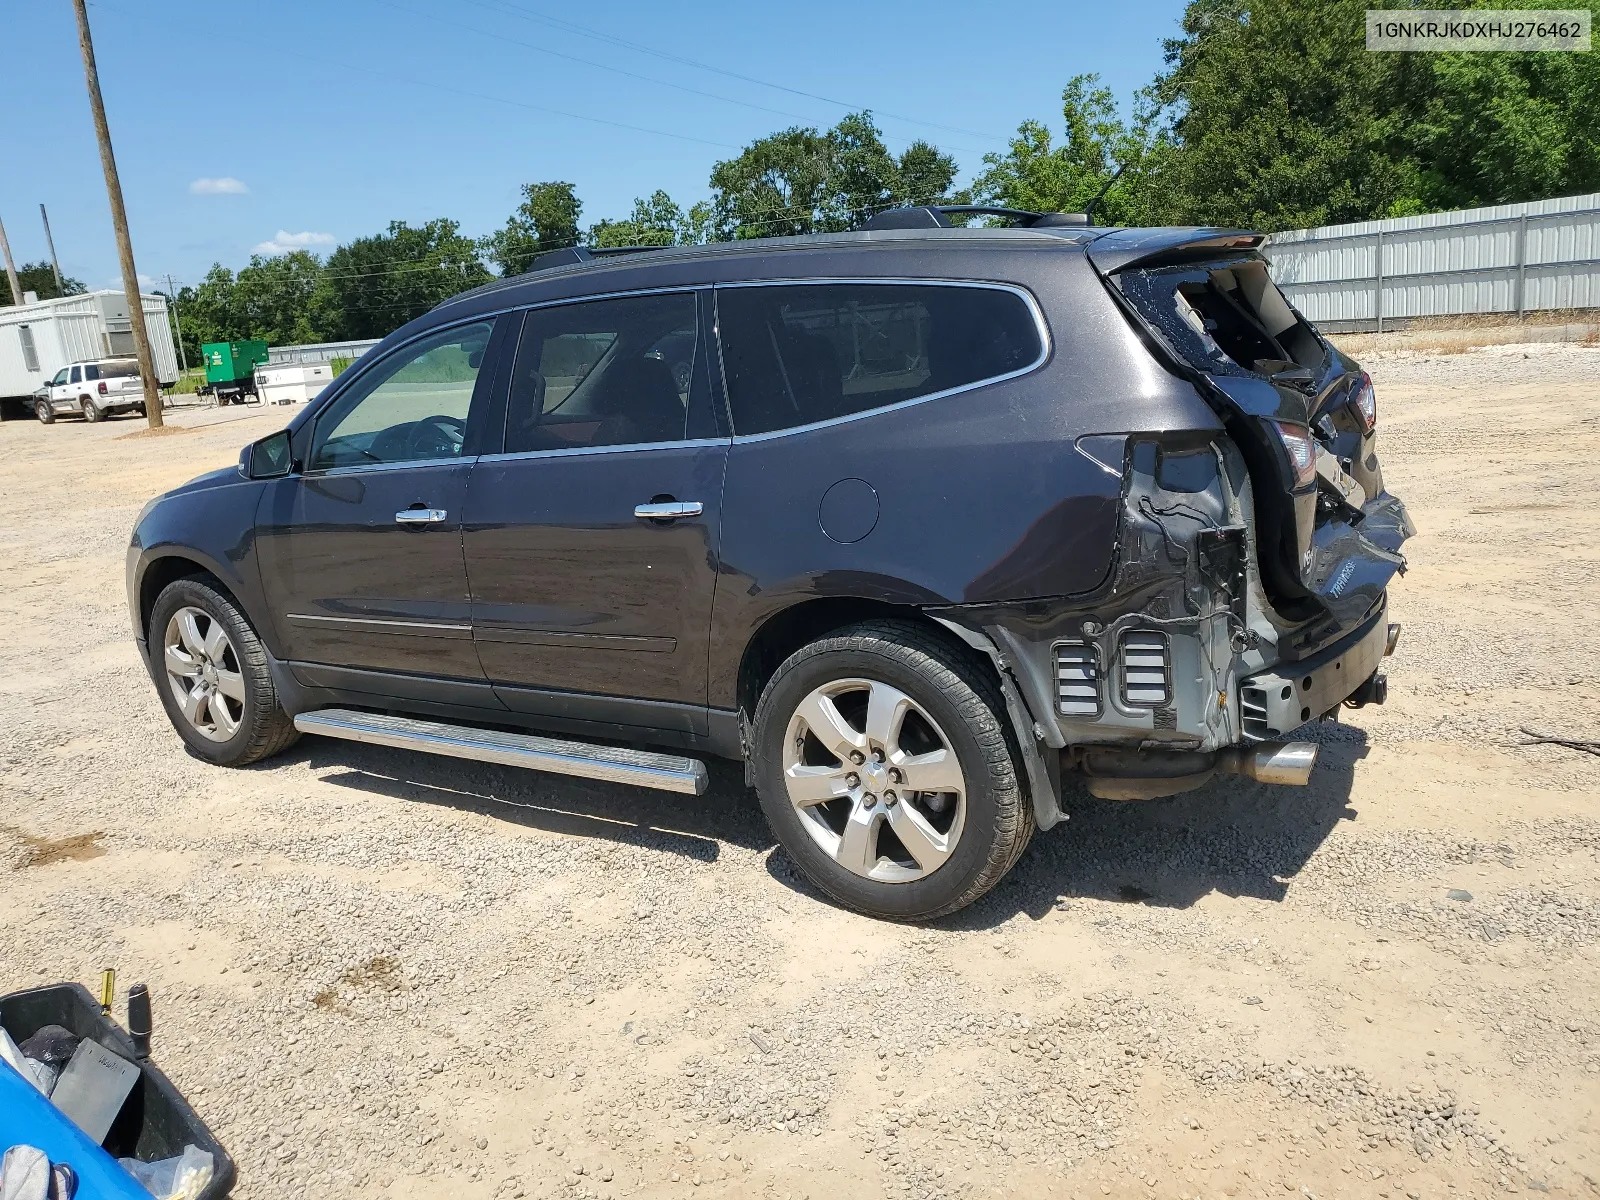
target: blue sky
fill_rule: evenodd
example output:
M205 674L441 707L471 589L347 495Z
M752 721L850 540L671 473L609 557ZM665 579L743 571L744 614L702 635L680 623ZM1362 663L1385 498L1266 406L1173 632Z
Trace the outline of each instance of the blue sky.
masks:
M337 0L246 3L224 0L90 0L98 62L141 276L193 283L216 261L238 269L255 249L298 244L323 254L339 242L382 230L388 221L454 217L474 237L503 224L523 182L561 178L576 183L586 223L626 214L634 198L662 187L683 205L705 197L710 167L757 137L795 123L828 127L853 106L872 108L892 150L922 136L954 154L966 179L1026 116L1058 123L1060 87L1075 72L1096 71L1125 100L1161 67L1161 40L1177 32L1182 0L1040 6L817 0L802 6L711 0L676 6L632 0ZM120 286L106 197L91 127L70 0L3 0L0 37L13 70L24 63L26 85L6 101L14 114L0 143L0 212L18 262L47 257L37 206L46 203L63 269L94 287Z

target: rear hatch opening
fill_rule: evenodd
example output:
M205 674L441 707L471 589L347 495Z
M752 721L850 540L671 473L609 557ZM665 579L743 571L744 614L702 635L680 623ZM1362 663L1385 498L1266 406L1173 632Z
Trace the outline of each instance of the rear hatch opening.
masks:
M1180 283L1173 299L1180 316L1195 330L1213 360L1225 360L1239 367L1269 377L1298 368L1316 371L1325 367L1330 351L1290 306L1270 279L1264 262L1249 260L1206 272L1206 282Z
M1294 632L1278 646L1286 656L1298 658L1348 631L1380 608L1388 580L1405 566L1398 547L1414 530L1400 502L1384 490L1375 444L1376 401L1371 382L1360 367L1323 338L1274 285L1257 235L1186 231L1125 231L1109 234L1091 245L1088 254L1146 343L1169 369L1190 379L1218 413L1249 469L1255 503L1254 543L1262 585L1277 617Z

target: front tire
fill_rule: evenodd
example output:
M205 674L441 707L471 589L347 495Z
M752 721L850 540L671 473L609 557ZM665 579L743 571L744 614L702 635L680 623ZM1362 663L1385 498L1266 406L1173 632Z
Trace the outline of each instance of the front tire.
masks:
M1033 813L1008 739L999 691L965 653L915 624L885 620L862 624L806 646L780 665L758 703L753 732L758 796L775 836L808 879L837 902L868 915L902 921L926 921L957 911L988 892L1019 858L1034 830Z
M250 623L230 597L206 579L185 578L168 585L156 599L147 633L147 645L163 707L181 738L195 755L218 766L241 767L286 750L300 736L278 702L265 648Z
M48 425L55 422L55 413L53 405L49 402L44 400L38 400L34 407L36 417L41 424Z

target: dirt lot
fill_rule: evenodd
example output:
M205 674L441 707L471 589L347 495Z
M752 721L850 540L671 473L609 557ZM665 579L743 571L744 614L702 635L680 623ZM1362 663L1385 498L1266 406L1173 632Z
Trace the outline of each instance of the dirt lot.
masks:
M0 425L0 624L0 991L61 979L92 981L107 964L155 993L158 1057L239 1160L241 1198L469 1196L1313 1196L1446 1197L1530 1190L1588 1196L1600 1183L1600 757L1551 745L1523 746L1520 731L1600 738L1600 349L1552 346L1376 362L1386 467L1420 527L1392 612L1407 628L1391 667L1391 703L1312 730L1324 751L1308 790L1221 781L1175 801L1117 805L1072 793L1070 823L1038 839L1006 883L961 917L922 930L875 923L826 905L793 875L732 766L713 765L713 792L699 802L311 738L258 769L225 773L188 758L168 726L129 639L121 573L127 531L146 497L216 464L284 418L282 411L185 412L170 437L129 437L141 423Z

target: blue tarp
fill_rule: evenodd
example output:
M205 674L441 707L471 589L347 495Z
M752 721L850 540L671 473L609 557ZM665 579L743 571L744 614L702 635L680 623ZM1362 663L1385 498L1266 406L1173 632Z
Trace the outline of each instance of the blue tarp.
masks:
M88 1139L73 1122L7 1063L0 1061L0 1152L16 1144L32 1145L45 1153L53 1163L67 1162L79 1177L77 1200L151 1200L150 1194L103 1149Z

